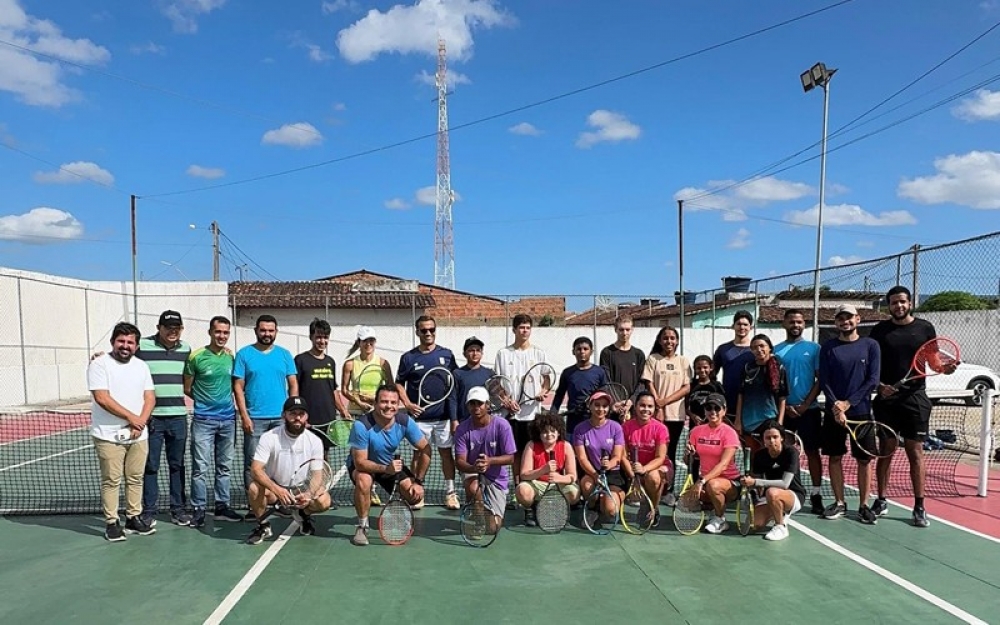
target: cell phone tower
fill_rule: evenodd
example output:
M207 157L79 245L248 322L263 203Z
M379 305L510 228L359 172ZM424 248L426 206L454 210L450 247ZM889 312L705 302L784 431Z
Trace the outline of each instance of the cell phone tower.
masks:
M450 172L448 109L447 111L446 49L444 39L438 39L438 62L436 76L438 112L436 196L434 264L434 285L451 289L455 289L455 265L452 211L454 200L454 193L451 187Z

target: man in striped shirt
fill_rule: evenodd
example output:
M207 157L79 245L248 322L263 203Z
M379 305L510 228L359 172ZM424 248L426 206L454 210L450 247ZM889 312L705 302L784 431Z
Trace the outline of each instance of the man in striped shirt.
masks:
M148 365L154 382L156 401L149 424L149 451L146 463L143 488L143 520L151 526L155 526L159 500L158 475L162 450L166 452L169 475L170 516L173 523L183 526L190 525L191 517L186 511L184 456L187 438L187 412L184 392L183 377L184 367L191 350L189 345L181 341L183 326L181 315L174 310L166 310L160 315L156 334L139 340L139 350L136 355Z

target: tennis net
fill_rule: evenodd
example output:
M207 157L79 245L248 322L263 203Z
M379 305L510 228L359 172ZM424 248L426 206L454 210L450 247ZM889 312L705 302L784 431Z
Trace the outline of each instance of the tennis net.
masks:
M94 514L100 512L99 474L97 458L88 427L91 418L87 410L50 410L0 412L0 515L55 514ZM975 491L956 479L956 468L979 453L980 408L965 407L959 400L937 402L933 410L930 428L933 438L924 453L926 461L926 495L937 497L953 497L971 494ZM334 448L328 458L338 478L331 494L339 505L351 506L353 485L342 468L347 456L347 448ZM231 469L231 506L246 508L242 472L242 431L238 428ZM888 496L912 495L908 463L901 449L893 462ZM433 452L431 465L425 480L427 504L443 505L445 490L438 454ZM168 469L164 458L158 474L161 511L169 509ZM849 487L856 487L856 465L849 455L844 457L845 475ZM185 450L185 493L190 489L190 452ZM687 475L683 463L678 463L676 482L678 489ZM803 455L802 462L803 483L808 490L810 483ZM823 479L822 490L825 499L832 496L828 479ZM413 451L405 444L402 458L409 465ZM211 482L215 470L209 470L209 506L213 506ZM688 437L686 429L678 446L682 451Z

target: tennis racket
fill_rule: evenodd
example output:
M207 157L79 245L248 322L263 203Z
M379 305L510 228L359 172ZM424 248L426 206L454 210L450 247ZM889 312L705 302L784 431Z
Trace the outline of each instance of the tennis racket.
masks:
M621 522L626 531L632 534L643 534L651 528L654 522L656 511L651 499L644 489L641 476L634 472L630 487L626 496L626 503L633 501L635 505L631 506L623 506L619 508ZM637 449L633 448L630 455L633 463L637 461L638 454Z
M353 404L362 411L367 412L374 408L375 396L378 389L390 381L386 378L384 367L380 364L373 363L365 366L357 376L352 376L350 383L350 390Z
M425 411L444 402L452 393L454 386L454 378L450 370L443 366L437 366L430 369L423 374L418 387L418 406Z
M383 541L392 546L404 545L412 535L414 526L413 514L408 504L401 499L400 484L403 474L400 472L395 475L393 489L388 502L383 508L379 517L379 534ZM401 456L395 453L394 460L399 460Z
M337 443L323 430L328 426L312 426L311 424L306 426L308 431L319 439L323 446L324 452L329 452L330 449L337 446Z
M753 530L754 522L754 505L752 489L753 488L743 485L738 496L736 508L736 519L738 528L741 535L745 537ZM748 448L743 448L743 461L744 477L750 477L752 451Z
M700 462L697 454L692 452L689 465L689 472L680 495L675 505L673 513L673 521L679 533L688 536L696 534L700 531L705 521L705 513L695 485L696 480L700 479Z
M546 533L560 533L569 520L570 512L570 504L557 485L550 481L545 490L535 505L536 521L539 528ZM555 458L555 451L548 451L548 459L551 463Z
M893 385L893 389L898 391L910 381L943 373L945 368L956 366L960 363L960 351L958 346L953 340L942 337L936 337L920 346L914 356L909 370L902 380Z
M460 515L461 532L463 540L472 547L483 548L489 547L494 542L499 531L499 523L494 523L494 513L485 505L485 490L491 482L482 472L477 475L478 483L478 494L465 504L462 509Z
M491 413L496 413L505 410L509 405L513 403L515 395L513 382L505 376L501 375L495 375L487 380L485 387L489 394L489 408Z
M327 432L329 437L335 446L341 447L347 444L349 439L351 430L353 426L353 420L342 419L338 419L327 425Z
M547 394L555 389L557 384L558 373L552 365L542 362L534 365L527 370L521 381L517 404L522 405L526 402L531 401L542 402Z
M274 514L286 517L290 515L292 509L302 509L306 507L315 499L330 491L334 483L334 474L329 464L321 458L315 458L306 461L299 465L283 487L288 491L294 501L290 507L278 502L270 505L257 522L262 522Z
M624 414L624 404L631 396L627 389L620 383L611 382L599 389L610 394L612 399L611 406L614 411L619 414Z
M601 535L607 535L618 525L619 515L617 503L615 496L608 485L606 471L603 467L603 460L609 458L605 454L602 458L601 468L593 490L585 502L584 511L584 523L586 527L592 534ZM604 497L612 498L615 503L615 510L610 516L608 523L604 522L601 501Z
M886 458L892 456L898 445L899 438L897 433L886 424L871 419L858 421L848 419L844 425L849 431L851 438L859 449L869 456L876 458Z

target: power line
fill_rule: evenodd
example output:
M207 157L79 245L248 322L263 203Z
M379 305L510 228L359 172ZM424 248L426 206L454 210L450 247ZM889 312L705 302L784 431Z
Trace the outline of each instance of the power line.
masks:
M850 3L855 0L841 0L832 4L726 40L635 70L579 88L454 126L449 126L449 132L468 128L549 104L619 82L729 46L820 14ZM437 137L437 132L432 132L373 148L311 164L280 171L232 181L199 187L145 195L146 198L173 196L241 185L310 170L356 159Z
M227 235L224 232L220 231L220 239L225 239L237 251L251 264L257 267L264 274L272 278L273 280L280 281L280 279L261 265L246 253Z
M114 184L108 183L86 175L82 174L18 148L8 142L0 141L0 146L29 158L56 168L60 171L90 182L127 196L128 192L118 188Z

